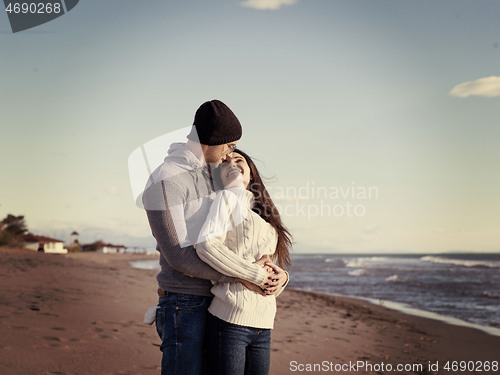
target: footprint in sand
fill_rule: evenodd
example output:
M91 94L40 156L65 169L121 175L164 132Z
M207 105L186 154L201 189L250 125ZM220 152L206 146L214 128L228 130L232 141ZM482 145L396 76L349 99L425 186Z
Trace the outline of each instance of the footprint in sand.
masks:
M59 316L58 314L48 313L40 313L40 315L49 316L55 317L59 317Z
M61 340L61 338L53 336L42 336L43 339L50 341L56 341L60 342Z
M335 337L334 340L341 341L349 342L351 341L345 338L339 337Z
M19 330L29 330L29 329L28 327L20 326L13 326L12 328Z
M61 346L61 338L52 336L42 336L42 339L47 340L50 344L51 347L57 347Z

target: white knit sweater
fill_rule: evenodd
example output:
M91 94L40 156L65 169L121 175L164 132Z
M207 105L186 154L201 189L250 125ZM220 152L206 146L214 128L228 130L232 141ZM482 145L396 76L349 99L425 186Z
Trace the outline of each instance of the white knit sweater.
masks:
M200 233L200 240L196 246L196 250L199 257L216 270L227 275L244 279L256 284L261 284L268 277L268 273L260 266L253 263L265 254L274 254L277 244L277 234L274 228L251 209L253 202L253 194L241 188L233 188L218 192L216 197L210 208L209 215ZM209 308L210 313L225 321L243 326L272 329L276 312L276 296L263 296L256 292L249 290L240 283L216 283L211 290L214 298Z

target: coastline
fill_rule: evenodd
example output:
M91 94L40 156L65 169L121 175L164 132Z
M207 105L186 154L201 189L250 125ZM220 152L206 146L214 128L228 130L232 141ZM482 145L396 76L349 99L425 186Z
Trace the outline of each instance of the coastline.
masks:
M356 296L340 295L312 290L292 288L287 289L301 292L310 293L335 298L356 300L362 302L366 301L375 306L379 306L408 315L439 321L452 326L460 326L479 330L491 335L500 337L500 328L471 323L464 320L435 313L420 309L410 307L402 303L386 300L380 300Z
M14 374L159 374L160 362L159 339L153 326L143 325L142 320L146 309L157 302L155 278L157 271L132 268L128 262L152 258L143 254L112 254L80 253L64 255L39 254L28 250L0 248L0 373ZM473 328L450 325L441 321L408 314L356 298L287 289L278 299L278 312L272 336L271 371L273 375L300 373L329 373L374 374L378 373L433 374L470 374L474 371L456 372L444 370L446 361L474 361L473 366L499 360L500 338ZM390 364L423 365L410 371L398 372L380 368L382 363L386 366ZM320 366L344 365L358 362L366 367L340 371ZM483 375L500 371L481 371ZM431 368L437 362L439 369Z
M472 361L480 366L487 362L500 361L498 350L500 346L500 337L492 335L472 327L458 326L421 316L412 315L356 298L341 296L333 296L325 293L301 291L287 289L285 298L278 298L278 311L275 328L273 332L273 356L271 374L291 374L291 360L304 364L346 364L361 361L372 365L393 364L392 371L376 369L372 371L314 371L310 373L326 373L387 374L391 373L412 374L474 374L474 371L453 371L444 369L447 363L451 366L462 361ZM396 365L422 365L409 371L395 371ZM500 370L494 371L483 370L476 373L500 374ZM435 368L435 363L439 363L439 368ZM283 371L286 367L289 372Z
M414 303L413 306L406 302L383 298L367 297L360 295L354 295L328 291L322 288L316 289L300 287L301 282L291 282L289 288L307 292L322 293L328 296L353 298L361 301L365 301L407 314L438 320L448 324L473 328L481 330L491 335L500 336L500 327L486 324L486 321L480 322L472 322L460 317L452 315L456 312L462 313L457 315L463 316L464 311L447 309L448 315L444 312L430 311L426 309L426 305L419 305ZM481 266L485 267L498 268L498 264L483 260L466 260L446 259L436 258L439 263L457 263L462 266L466 265L473 266ZM130 262L130 265L135 268L159 271L159 265L157 260L142 260ZM366 272L362 265L354 271L350 271L349 274L363 270L363 274ZM383 259L378 255L372 255L368 258L372 259L376 258ZM293 278L300 277L300 271L295 273ZM354 278L347 283L354 284L357 280ZM421 257L430 257L429 255L417 254ZM401 282L401 278L396 275L396 281ZM398 258L404 258L414 256L402 256L398 255ZM386 282L388 278L384 278L378 282ZM468 253L459 256L469 256L472 254ZM330 256L337 256L340 254L327 254ZM326 258L326 263L333 258ZM500 254L492 254L497 258ZM484 258L484 253L480 255ZM343 258L342 262L347 262ZM345 287L340 289L347 290ZM363 258L366 255L362 254ZM293 267L291 271L293 273Z

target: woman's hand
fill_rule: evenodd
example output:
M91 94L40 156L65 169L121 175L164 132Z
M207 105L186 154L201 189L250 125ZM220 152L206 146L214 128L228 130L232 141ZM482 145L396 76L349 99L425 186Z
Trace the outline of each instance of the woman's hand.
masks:
M274 294L275 292L270 293L270 289L274 289L277 285L277 282L272 279L276 279L277 275L274 268L269 265L273 265L276 267L272 261L271 256L267 254L265 254L258 260L254 263L262 266L266 270L269 275L259 286L263 292L260 294L267 295Z
M275 264L269 261L265 263L267 269L269 274L268 279L264 284L263 290L266 292L266 295L273 295L280 291L283 286L288 282L288 274L282 269Z
M262 266L263 266L268 262L272 262L270 255L266 254L264 254L260 259L252 263Z
M288 282L288 274L282 269L272 262L271 257L266 254L254 263L263 266L268 273L268 277L261 285L257 285L245 280L237 278L236 281L241 283L248 289L256 292L262 295L273 295L280 291L283 286Z

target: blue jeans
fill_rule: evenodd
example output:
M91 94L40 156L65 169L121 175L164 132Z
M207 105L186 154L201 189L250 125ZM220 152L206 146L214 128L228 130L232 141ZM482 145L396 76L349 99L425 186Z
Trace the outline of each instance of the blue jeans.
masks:
M204 358L204 339L206 326L207 310L213 297L207 297L175 293L168 293L168 295L159 299L159 308L156 313L156 327L158 334L162 341L160 348L162 352L162 368L161 375L167 375L171 374L180 375L198 375L202 373Z
M271 329L263 329L241 326L226 322L208 313L206 341L208 370L210 375L268 375L270 366L270 355L271 333Z

